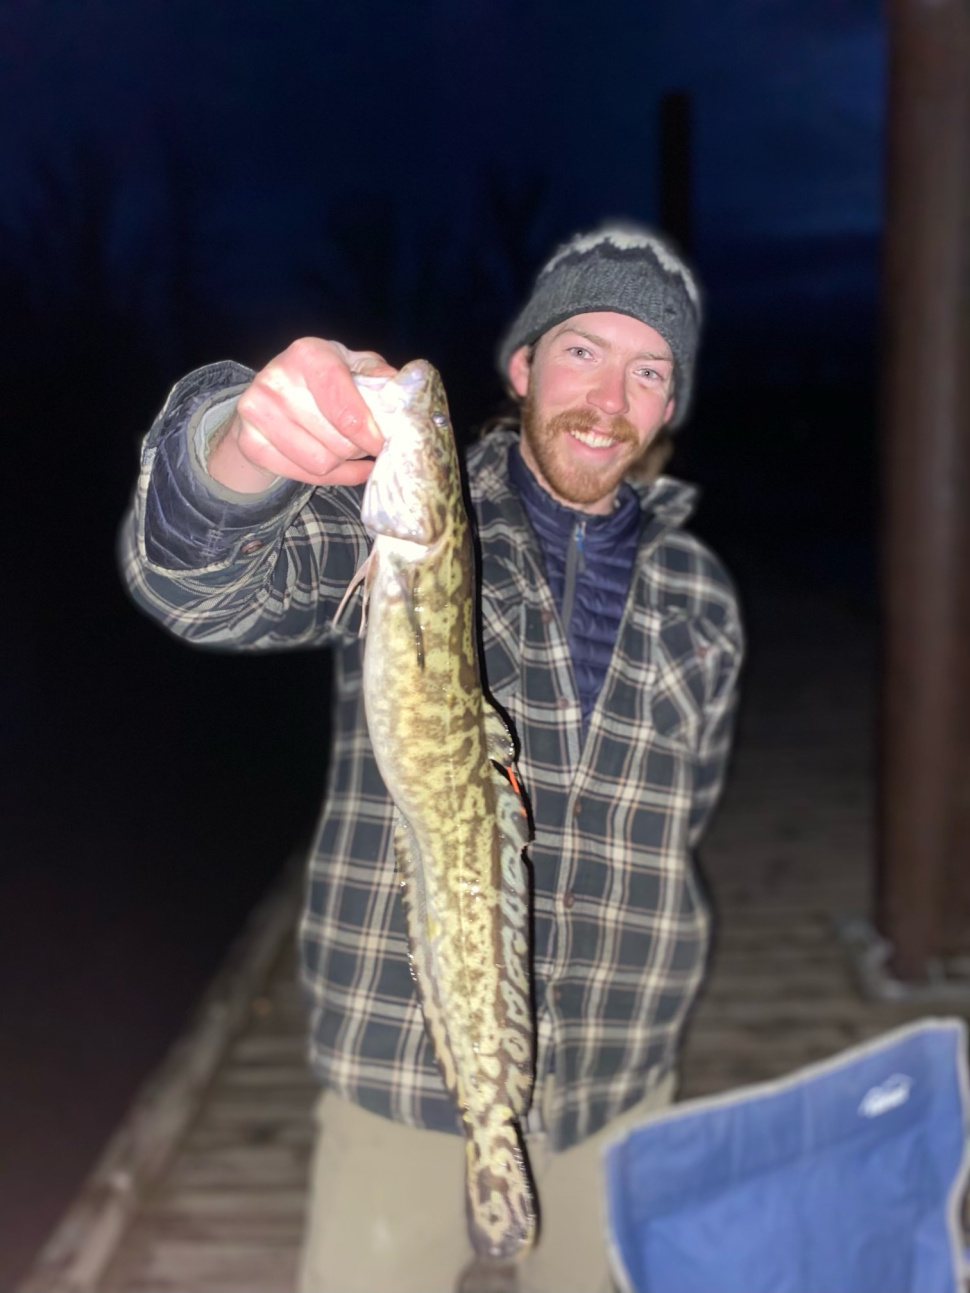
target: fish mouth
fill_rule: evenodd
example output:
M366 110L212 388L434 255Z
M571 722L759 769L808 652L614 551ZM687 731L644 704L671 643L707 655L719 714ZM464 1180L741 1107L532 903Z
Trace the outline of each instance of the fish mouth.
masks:
M369 534L401 541L412 555L415 544L427 548L438 542L447 520L442 493L447 491L445 466L441 440L452 437L443 390L436 370L427 360L417 359L407 364L392 377L355 377L355 381L385 440L367 481L361 503L361 519Z
M406 458L402 470L394 467L379 476L375 468L366 485L361 507L361 520L368 532L375 538L379 535L406 542L410 550L431 548L440 538L440 528L435 523L434 515L410 487L413 479L420 476L420 464L413 465Z
M375 415L382 412L387 415L410 410L423 389L432 387L434 371L428 360L418 359L409 362L392 377L354 374L354 384L361 391L368 406Z

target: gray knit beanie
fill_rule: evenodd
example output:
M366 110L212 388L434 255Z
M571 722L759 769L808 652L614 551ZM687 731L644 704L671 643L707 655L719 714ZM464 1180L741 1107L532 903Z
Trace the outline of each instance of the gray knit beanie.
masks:
M578 234L559 247L539 272L533 292L499 344L497 365L504 382L508 380L508 363L515 350L538 340L550 328L579 313L610 311L629 315L652 327L667 341L674 359L674 394L676 405L671 427L681 424L689 407L702 314L700 292L693 274L672 247L654 231L628 222L612 221L595 231Z

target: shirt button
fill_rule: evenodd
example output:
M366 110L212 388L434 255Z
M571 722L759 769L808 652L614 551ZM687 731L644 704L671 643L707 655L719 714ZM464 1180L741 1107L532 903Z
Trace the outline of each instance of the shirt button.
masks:
M541 621L544 626L548 626L552 622L553 616L553 612L544 609L540 614Z
M574 816L579 816L582 810L582 800L577 799L574 803L572 812Z
M571 891L567 891L563 896L562 902L564 907L567 909L571 909L575 902L575 894Z
M243 544L240 548L240 555L249 555L261 549L264 545L264 540L254 539Z
M565 696L560 696L557 702L557 707L561 710L568 708L570 704L569 698Z

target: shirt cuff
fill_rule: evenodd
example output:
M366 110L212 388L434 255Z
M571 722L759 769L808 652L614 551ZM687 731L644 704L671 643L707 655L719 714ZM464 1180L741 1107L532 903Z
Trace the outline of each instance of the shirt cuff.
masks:
M289 512L296 497L311 487L281 477L259 494L239 493L215 481L204 469L212 436L231 414L236 400L252 379L252 371L228 361L195 371L176 385L146 441L146 452L152 453L152 466L145 503L145 547L148 560L164 568L190 570L247 555L265 547L266 536Z

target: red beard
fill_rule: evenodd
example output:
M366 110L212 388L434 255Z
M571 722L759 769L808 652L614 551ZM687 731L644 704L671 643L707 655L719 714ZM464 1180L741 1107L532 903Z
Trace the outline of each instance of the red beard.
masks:
M583 507L599 502L614 493L631 462L639 455L641 448L635 427L624 417L619 414L607 419L598 417L592 409L567 409L540 423L531 398L528 394L522 407L522 434L544 479L558 497L569 505ZM595 431L611 436L622 450L601 466L577 461L569 452L567 437L575 431Z

